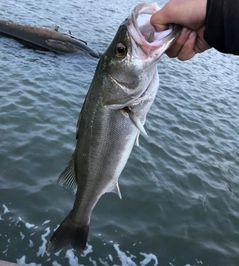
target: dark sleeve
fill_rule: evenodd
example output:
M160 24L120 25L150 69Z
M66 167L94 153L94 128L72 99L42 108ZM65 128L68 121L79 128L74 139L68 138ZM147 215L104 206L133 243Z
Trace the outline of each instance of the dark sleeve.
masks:
M208 0L207 5L207 12L205 26L205 30L204 37L208 44L216 49L221 52L225 53L229 53L239 55L239 0Z

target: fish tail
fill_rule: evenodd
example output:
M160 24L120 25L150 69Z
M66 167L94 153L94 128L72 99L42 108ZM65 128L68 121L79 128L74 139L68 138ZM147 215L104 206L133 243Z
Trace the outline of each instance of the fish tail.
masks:
M62 223L53 234L51 238L48 242L46 247L46 251L50 253L55 253L62 249L63 248L68 245L70 245L76 250L81 251L85 249L87 241L89 229L89 225L77 225L70 220L69 215L64 219Z

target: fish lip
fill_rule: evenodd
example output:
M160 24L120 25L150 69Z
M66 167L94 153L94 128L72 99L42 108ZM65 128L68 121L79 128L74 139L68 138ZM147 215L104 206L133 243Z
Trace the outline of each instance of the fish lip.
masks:
M131 37L132 39L140 50L143 52L144 56L148 59L150 58L151 63L157 62L161 57L163 54L176 40L181 31L182 27L182 26L176 24L172 24L171 26L172 30L169 34L162 38L161 41L162 43L157 47L151 46L153 47L148 46L149 43L148 42L146 48L144 48L144 43L141 43L136 40L137 39L132 36Z

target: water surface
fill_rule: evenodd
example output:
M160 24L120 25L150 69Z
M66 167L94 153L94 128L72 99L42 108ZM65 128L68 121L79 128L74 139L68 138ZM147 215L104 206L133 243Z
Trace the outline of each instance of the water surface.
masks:
M93 211L87 250L82 254L66 248L59 253L50 255L45 254L45 245L50 236L72 207L75 198L56 184L57 178L68 162L75 146L75 127L81 107L90 84L97 64L97 59L75 55L59 55L27 49L14 40L0 37L0 134L1 138L0 145L0 258L26 265L160 265L183 266L187 265L236 266L239 260L239 171L238 167L239 159L238 129L239 121L239 69L238 56L224 55L212 50L197 56L188 62L184 62L164 56L158 65L160 80L160 87L154 104L148 115L145 127L149 135L147 139L140 137L140 146L134 148L129 160L119 180L122 196L122 201L114 194L107 194L102 197ZM57 24L62 32L70 30L73 34L88 42L89 47L102 52L107 48L121 23L138 1L58 1L45 1L13 0L0 2L0 18L31 25L40 25L52 28Z

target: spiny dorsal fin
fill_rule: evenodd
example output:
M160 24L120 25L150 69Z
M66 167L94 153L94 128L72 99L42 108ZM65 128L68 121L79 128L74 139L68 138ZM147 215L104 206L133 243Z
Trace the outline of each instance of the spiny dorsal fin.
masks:
M133 123L140 131L144 136L148 136L146 131L145 130L143 125L139 118L128 108L125 108L125 110L129 115L130 118Z
M70 161L65 169L61 174L58 179L58 184L63 187L67 189L68 191L74 195L75 193L76 195L77 187L78 187L76 178L75 173L75 152L74 152Z

